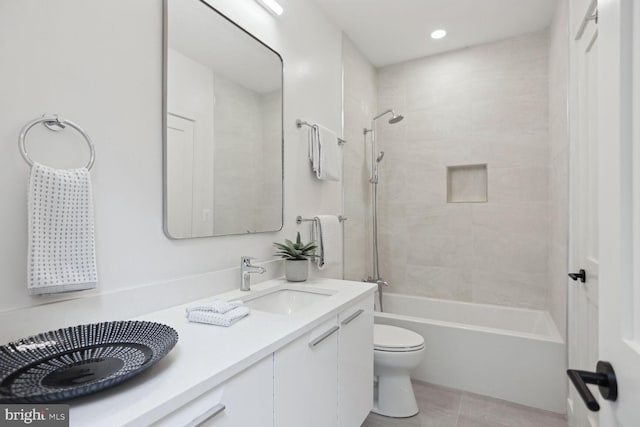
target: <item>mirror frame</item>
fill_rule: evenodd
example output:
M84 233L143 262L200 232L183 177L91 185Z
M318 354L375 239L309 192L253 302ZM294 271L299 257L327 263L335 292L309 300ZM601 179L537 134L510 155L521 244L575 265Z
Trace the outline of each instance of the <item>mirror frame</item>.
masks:
M238 236L280 232L284 227L285 188L284 143L284 62L282 56L268 45L204 0L193 0L201 3L215 13L277 56L280 61L281 87L281 118L280 122L281 136L280 150L281 164L280 174L281 178L280 224L279 228L272 230L265 230L243 233L215 234L203 236L196 236L184 238L177 238L170 235L168 226L167 171L168 158L167 153L168 98L168 50L169 46L168 5L169 0L163 0L162 25L162 153L162 163L163 229L165 236L172 240L183 240L229 236Z

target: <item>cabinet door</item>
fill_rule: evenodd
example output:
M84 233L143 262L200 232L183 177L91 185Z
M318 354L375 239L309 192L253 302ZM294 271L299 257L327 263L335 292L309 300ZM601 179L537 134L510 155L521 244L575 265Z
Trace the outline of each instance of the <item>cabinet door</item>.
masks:
M233 377L220 386L206 393L170 414L154 425L170 427L181 426L239 427L273 427L273 354Z
M339 316L340 328L338 358L338 427L344 427L361 426L373 406L373 314L374 300L372 296L342 312Z
M281 349L274 354L274 413L275 427L337 427L337 379L338 333L337 316L329 321Z

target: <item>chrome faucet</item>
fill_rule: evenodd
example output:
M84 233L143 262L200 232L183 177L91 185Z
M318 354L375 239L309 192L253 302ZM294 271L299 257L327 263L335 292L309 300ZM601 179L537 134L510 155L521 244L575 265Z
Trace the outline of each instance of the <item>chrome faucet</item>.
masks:
M241 282L240 291L250 291L250 274L255 273L263 274L266 270L264 267L251 265L251 260L256 258L245 256L241 256Z
M379 307L379 311L383 313L383 300L382 296L383 292L383 286L389 287L390 285L389 281L384 280L379 277L376 279L370 276L367 279L363 280L365 282L377 284L378 289Z

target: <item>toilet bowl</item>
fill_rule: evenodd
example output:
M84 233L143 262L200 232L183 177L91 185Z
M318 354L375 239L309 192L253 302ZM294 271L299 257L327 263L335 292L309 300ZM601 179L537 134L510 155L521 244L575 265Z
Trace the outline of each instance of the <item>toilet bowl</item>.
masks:
M376 380L374 390L374 406L372 412L389 417L408 417L416 415L419 411L410 379L410 371L416 367L423 359L425 351L424 339L421 335L406 329L388 325L374 324L374 375Z

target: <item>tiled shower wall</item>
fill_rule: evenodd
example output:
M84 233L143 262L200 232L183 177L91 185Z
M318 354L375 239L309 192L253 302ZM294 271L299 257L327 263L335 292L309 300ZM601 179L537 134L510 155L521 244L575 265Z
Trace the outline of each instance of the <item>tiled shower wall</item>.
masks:
M363 134L363 129L370 126L370 122L376 111L376 70L345 35L343 35L343 90L344 136L348 143L343 147L344 163L344 212L348 219L344 224L345 279L360 281L371 275L370 190L367 162L369 152Z
M550 144L549 157L549 218L550 222L549 255L549 310L562 335L566 336L566 321L568 254L569 202L569 145L567 115L568 77L568 0L560 0L550 29L549 70L549 140Z
M215 138L214 165L214 235L236 234L279 229L282 221L280 210L282 201L280 197L276 197L281 191L282 182L280 174L272 172L282 169L281 159L276 155L266 154L278 150L281 144L280 132L282 101L280 91L260 93L242 86L220 75L216 75L214 84L215 96L214 126ZM233 112L228 107L229 103L234 103ZM237 164L243 164L244 168L238 168Z
M549 34L545 31L419 59L382 68L377 73L378 106L380 111L392 107L405 116L405 120L392 126L382 119L378 123L379 149L385 151L380 174L380 239L381 275L392 283L391 292L467 301L546 309L548 305L549 177L548 84ZM487 164L488 184L488 201L484 203L447 203L446 167L467 164ZM345 112L356 107L350 105L345 100ZM350 90L345 77L345 90Z

